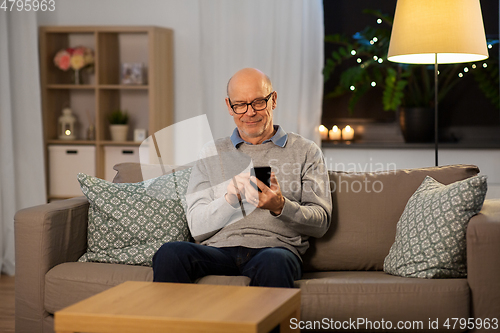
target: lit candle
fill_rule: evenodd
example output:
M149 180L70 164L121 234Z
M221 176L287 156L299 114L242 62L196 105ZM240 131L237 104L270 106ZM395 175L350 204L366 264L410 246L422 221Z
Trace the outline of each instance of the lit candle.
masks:
M353 140L354 135L354 131L348 124L342 131L342 136L343 140L344 140L348 141Z
M319 131L321 139L322 140L327 140L328 138L328 130L324 125L320 125L319 127Z
M329 135L330 140L340 140L341 138L341 132L337 125L333 126L332 130L330 130Z

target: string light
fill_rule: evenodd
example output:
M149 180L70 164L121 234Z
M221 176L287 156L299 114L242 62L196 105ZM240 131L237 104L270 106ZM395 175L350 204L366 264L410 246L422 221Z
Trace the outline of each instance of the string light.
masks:
M377 55L373 56L373 58L376 62L378 59L378 57L376 56Z
M372 45L374 45L375 42L372 40L371 39L369 43Z
M376 38L375 36L373 39L374 42L377 42L378 40L377 36Z
M376 82L374 81L372 81L371 84L372 87L375 87L376 86Z
M381 24L382 23L382 19L378 18L377 21L378 24Z
M463 73L459 73L458 75L461 79L463 77Z
M354 50L352 50L351 53L351 55L354 55L352 56L356 55L356 51Z
M472 67L472 69L476 69L477 68L476 64L473 64Z
M359 57L357 60L358 63L361 63L362 61L361 57L360 59Z
M468 67L465 67L464 70L465 74L466 73L469 71Z
M487 68L488 67L487 63L483 63L483 68Z
M492 48L492 44L488 44L488 49L491 49Z
M351 85L350 88L351 91L354 91L355 89L355 87Z
M378 61L379 63L383 63L383 59L381 58L379 58Z

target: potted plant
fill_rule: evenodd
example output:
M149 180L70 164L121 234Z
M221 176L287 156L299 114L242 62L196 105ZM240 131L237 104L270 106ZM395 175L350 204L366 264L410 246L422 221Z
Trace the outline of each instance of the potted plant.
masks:
M111 113L109 114L108 119L110 125L110 129L111 137L112 141L126 141L128 132L128 127L129 116L126 110L124 112L120 109L116 109Z
M340 78L333 92L327 94L324 98L331 98L346 94L351 94L349 105L350 113L363 95L375 87L381 88L383 109L387 111L399 111L399 118L402 131L407 142L429 142L433 140L434 130L434 65L414 65L394 63L387 60L393 17L376 10L367 9L362 12L377 16L377 27L368 26L351 37L340 34L329 35L325 36L325 41L338 46L326 60L323 73L325 82L331 79L335 70L341 70ZM439 65L438 102L442 100L446 95L460 80L464 75L473 74L480 83L479 87L494 104L498 106L498 59L489 58L486 70L479 65L471 64L469 72L459 73L464 68L464 64ZM499 40L488 40L488 44L496 44ZM418 126L414 130L408 126Z

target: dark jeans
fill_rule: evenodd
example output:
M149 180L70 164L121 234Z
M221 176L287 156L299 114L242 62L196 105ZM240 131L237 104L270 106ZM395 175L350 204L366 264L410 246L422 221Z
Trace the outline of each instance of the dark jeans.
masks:
M293 287L294 280L300 279L302 275L302 264L299 258L289 250L284 248L265 248L257 249L242 247L234 247L218 248L187 242L171 242L163 245L153 257L154 282L163 282L191 283L202 277L209 275L217 275L236 276L241 275L249 277L251 286L281 287Z

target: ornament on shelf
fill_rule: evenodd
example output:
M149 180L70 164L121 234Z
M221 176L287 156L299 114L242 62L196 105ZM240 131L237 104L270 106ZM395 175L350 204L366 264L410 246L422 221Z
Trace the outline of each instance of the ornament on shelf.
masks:
M72 114L72 110L68 107L67 107L63 109L62 114L59 118L59 139L64 140L75 140L76 138L74 129L75 127L76 119L74 115Z

